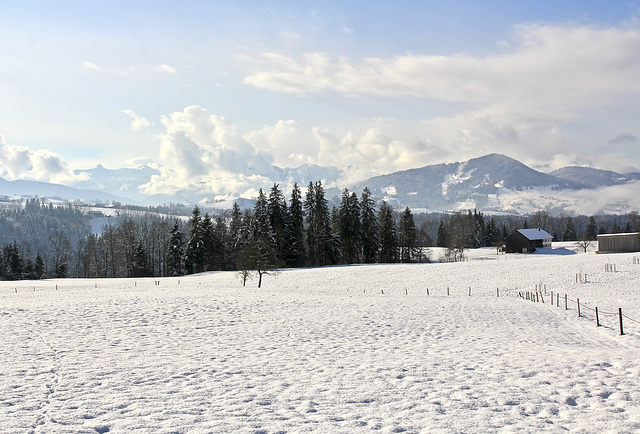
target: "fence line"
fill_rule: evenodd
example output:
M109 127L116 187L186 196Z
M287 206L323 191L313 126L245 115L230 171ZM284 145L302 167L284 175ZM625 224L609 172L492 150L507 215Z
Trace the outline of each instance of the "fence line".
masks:
M568 310L567 302L575 303L577 307L578 318L582 316L581 309L586 309L595 313L596 326L600 328L600 315L617 316L619 319L619 327L620 335L624 335L623 318L640 325L640 320L632 318L627 315L622 313L622 308L618 307L618 312L608 312L599 310L597 306L591 307L583 302L581 303L579 297L575 300L569 299L566 293L565 295L565 310ZM538 290L537 284L535 292L526 291L525 293L520 292L518 293L519 297L525 300L545 303L542 295ZM559 293L557 293L556 306L559 307ZM554 306L553 293L552 291L551 300L551 305Z

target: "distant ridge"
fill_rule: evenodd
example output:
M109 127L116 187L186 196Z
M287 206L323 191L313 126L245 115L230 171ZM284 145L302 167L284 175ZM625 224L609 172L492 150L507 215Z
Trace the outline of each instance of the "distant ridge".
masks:
M342 190L346 187L359 194L365 186L371 190L375 199L379 201L385 200L395 207L402 208L406 206L419 211L446 211L476 209L486 212L524 214L544 209L554 214L579 212L596 213L621 213L640 209L640 201L637 192L640 187L640 172L622 174L610 171L585 167L572 166L545 173L533 169L513 158L496 153L461 162L436 164L374 177L349 185L340 185L339 179L345 175L337 168L307 164L294 168L269 167L268 173L258 174L268 182L277 183L288 196L294 181L304 190L308 183L322 179L325 185L327 198L338 206ZM185 204L199 203L210 208L229 209L236 201L241 207L252 208L254 197L230 198L220 203L216 192L201 193L198 185L166 195L147 196L140 193L139 187L149 182L152 176L159 174L157 169L147 166L135 168L107 169L100 165L90 169L76 172L89 174L89 179L76 184L72 187L35 181L8 181L0 178L0 196L45 196L71 200L78 199L88 203L115 201L125 204L159 205L171 202ZM593 194L592 190L608 188L618 190ZM268 190L273 184L262 187Z
M99 202L104 203L113 201L131 204L135 204L136 200L116 195L100 190L83 190L58 184L47 183L35 181L22 180L10 181L0 178L0 195L25 197L26 196L37 196L41 197L82 200L87 203Z
M433 210L447 210L467 207L483 209L494 209L496 204L491 202L493 197L510 192L516 192L534 188L545 188L550 190L579 189L588 188L585 184L571 180L564 179L537 171L510 157L495 153L462 162L432 165L371 178L354 185L355 190L368 186L375 196L388 201L393 204Z

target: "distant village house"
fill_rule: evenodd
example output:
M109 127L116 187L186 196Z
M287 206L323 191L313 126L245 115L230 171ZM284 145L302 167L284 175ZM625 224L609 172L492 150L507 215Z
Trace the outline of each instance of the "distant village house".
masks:
M505 238L506 253L531 253L538 248L551 248L553 236L540 228L536 229L517 229Z

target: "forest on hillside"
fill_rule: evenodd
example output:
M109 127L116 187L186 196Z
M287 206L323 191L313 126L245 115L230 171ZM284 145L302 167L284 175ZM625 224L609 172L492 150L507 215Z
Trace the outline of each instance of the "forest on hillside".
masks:
M75 277L86 278L173 276L219 270L240 270L246 278L250 273L264 274L279 268L305 267L365 263L422 262L432 260L461 260L459 254L430 258L429 247L438 246L463 254L465 249L502 245L505 237L517 228L541 228L553 235L555 241L595 240L598 233L640 232L640 216L636 211L625 215L554 216L543 210L527 216L503 215L486 215L475 210L463 212L415 214L408 208L395 210L385 202L376 203L367 187L360 194L344 189L339 204L330 207L322 183L318 181L307 186L304 196L296 184L287 198L276 183L268 192L260 191L253 209L241 210L237 204L230 210L212 216L195 205L187 221L166 214L122 210L96 233L91 230L91 216L78 205L53 206L32 198L23 203L15 203L0 210L0 279L7 280Z

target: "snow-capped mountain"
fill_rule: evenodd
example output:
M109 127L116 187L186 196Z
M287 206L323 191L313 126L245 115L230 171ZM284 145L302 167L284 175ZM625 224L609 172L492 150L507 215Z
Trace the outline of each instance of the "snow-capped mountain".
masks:
M148 196L140 193L139 187L149 182L151 177L160 173L157 169L144 165L137 168L108 169L99 164L96 168L75 171L78 173L86 173L91 177L87 180L74 184L74 188L106 191L112 194L129 198L129 202L137 202L151 204L161 204L167 202L182 202L186 201L197 202L208 199L205 194L186 190L177 191L172 195L160 195ZM336 182L343 173L336 167L323 167L312 164L305 164L295 168L282 168L275 166L271 166L269 172L259 174L281 185L282 190L289 190L295 181L302 187L321 178L327 183ZM214 192L208 196L216 196Z
M124 197L101 190L79 189L63 185L34 181L22 180L10 181L0 178L0 196L17 197L33 197L35 196L51 198L58 198L68 200L80 200L87 203L99 202L104 203L114 201L124 203L136 203L132 199Z
M603 176L586 176L569 175L582 171L569 168L548 174L537 171L512 158L497 153L462 162L432 165L371 178L354 185L354 190L359 191L367 185L377 199L385 200L394 206L437 211L475 209L490 212L510 212L522 214L543 209L553 213L566 212L592 213L599 212L627 212L630 204L620 194L615 202L597 201L592 197L588 207L583 206L585 197L594 196L592 189L634 182L635 176L591 169ZM619 180L617 184L612 184L611 179Z
M594 188L606 186L621 185L633 180L640 180L640 173L636 172L622 174L611 171L579 166L568 166L549 173L559 178L576 182Z
M482 209L492 209L497 205L492 198L508 191L520 192L535 187L556 190L586 188L584 184L560 178L534 170L516 160L500 154L491 154L464 162L432 165L371 178L358 184L356 189L368 186L375 196L386 200L394 205L406 206L436 210L448 210L468 207Z
M617 213L640 209L640 198L637 193L640 188L640 172L624 174L586 167L568 167L549 173L539 172L510 157L498 154L491 154L462 162L434 165L378 176L350 185L340 183L343 173L337 168L308 164L295 168L282 168L271 166L269 173L261 175L288 193L295 181L303 190L308 183L322 179L326 185L336 186L326 189L327 198L337 204L340 199L340 188L346 187L359 194L366 185L377 200L385 200L397 207L408 206L415 210L441 211L475 209L487 212L506 212L524 214L542 209L554 213ZM253 198L232 198L223 203L210 201L216 192L211 192L208 196L192 191L179 191L167 196L145 196L139 192L138 187L149 182L152 176L160 173L149 165L136 168L111 170L99 165L92 169L77 171L89 174L90 179L74 185L77 188L31 181L0 181L0 195L19 196L50 196L87 201L116 201L124 203L142 203L154 205L170 202L202 203L216 208L229 209L234 201L251 208ZM267 190L273 184L262 187Z

